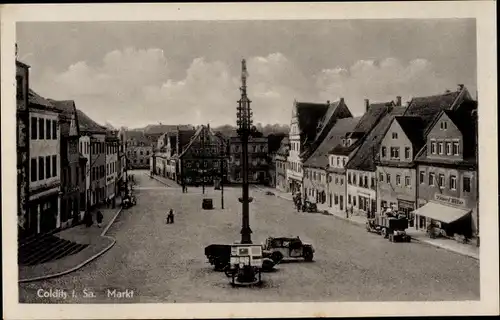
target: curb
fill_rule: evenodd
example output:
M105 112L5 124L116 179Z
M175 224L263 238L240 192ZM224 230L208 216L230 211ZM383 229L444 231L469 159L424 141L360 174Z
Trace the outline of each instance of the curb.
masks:
M173 188L176 188L176 186L172 187L173 186L169 185L165 182L161 180L155 176L154 175L152 176L148 174L144 173L144 175L145 175L152 178L166 186ZM175 181L172 182L176 183Z
M57 277L65 275L75 271L81 268L90 262L94 260L105 253L115 245L116 241L113 237L103 236L106 238L111 240L112 241L110 245L98 253L91 257L87 259L78 265L62 272L57 273L33 278L23 279L18 280L18 283L24 283L38 281Z
M116 240L113 238L105 235L118 216L122 211L123 208L120 208L110 221L106 227L103 231L100 236L105 238L111 240L111 244L96 254L85 260L76 266L67 270L58 273L52 274L31 278L23 279L19 279L17 283L24 283L38 281L57 277L65 275L75 271L81 268L102 255L112 248L116 244Z

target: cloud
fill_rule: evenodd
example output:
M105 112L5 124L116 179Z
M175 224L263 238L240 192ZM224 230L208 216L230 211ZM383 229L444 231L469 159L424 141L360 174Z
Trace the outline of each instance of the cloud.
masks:
M241 82L239 70L232 70L225 61L210 61L202 57L195 58L180 79L173 79L168 67L174 62L168 60L161 49L129 49L115 50L105 55L99 65L92 66L84 61L74 63L62 72L47 71L34 82L42 94L53 99L74 99L78 107L102 124L110 119L114 124L133 127L148 123L187 123L196 124L209 122L214 125L235 124L236 108ZM251 100L255 123L289 123L293 99L318 102L344 97L352 113L359 114L363 108L363 99L368 98L373 101L385 101L395 99L396 94L407 98L411 95L430 94L442 91L455 83L446 80L434 72L431 62L423 59L415 59L406 64L392 57L381 61L360 60L349 66L333 66L323 69L313 76L306 76L296 64L280 52L262 56L248 57L247 62L249 74L248 82L248 94Z

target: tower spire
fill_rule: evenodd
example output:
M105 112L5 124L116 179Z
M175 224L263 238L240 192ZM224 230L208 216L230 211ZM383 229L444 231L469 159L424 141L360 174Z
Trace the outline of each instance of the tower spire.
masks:
M246 96L246 82L248 75L247 69L246 66L246 60L244 59L242 59L242 75L241 73L242 87L241 85L242 96Z

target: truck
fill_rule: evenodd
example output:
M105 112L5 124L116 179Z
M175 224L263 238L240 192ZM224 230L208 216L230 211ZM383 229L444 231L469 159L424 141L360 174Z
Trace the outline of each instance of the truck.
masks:
M396 212L388 211L381 214L377 214L373 217L367 219L366 226L366 230L369 232L373 232L381 235L385 238L387 238L392 242L410 242L411 238L405 231L408 227L408 220L406 215Z

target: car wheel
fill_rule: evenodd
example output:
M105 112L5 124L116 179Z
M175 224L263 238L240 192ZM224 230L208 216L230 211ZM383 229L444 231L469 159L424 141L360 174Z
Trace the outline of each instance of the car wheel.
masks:
M273 263L277 264L283 259L283 255L278 251L276 251L271 254L271 259L275 262Z

